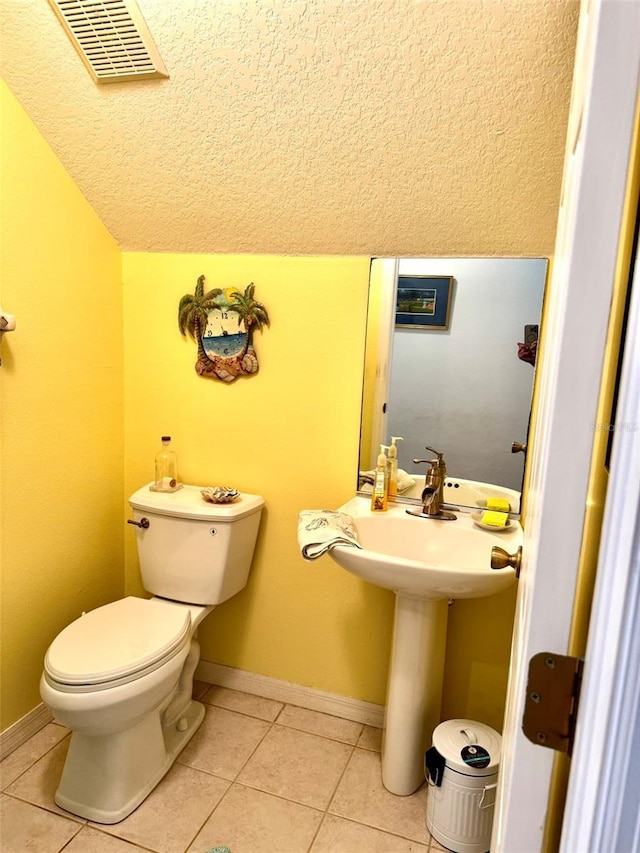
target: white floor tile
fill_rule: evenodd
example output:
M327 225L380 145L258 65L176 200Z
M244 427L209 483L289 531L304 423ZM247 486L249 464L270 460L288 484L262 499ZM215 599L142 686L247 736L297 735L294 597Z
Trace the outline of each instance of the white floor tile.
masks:
M226 846L236 853L306 853L323 816L322 812L266 793L234 784L219 806L207 822L189 849L190 853L201 853L216 846Z
M423 843L428 845L430 837L426 828L426 803L427 791L426 784L413 795L405 797L396 796L387 791L382 784L380 756L370 751L356 748L329 808L330 813Z
M366 826L331 815L327 815L312 847L310 853L365 853L409 853L426 853L429 849L428 842L424 844L409 840Z
M0 795L0 836L2 853L59 853L81 828L78 823L51 813L43 809L5 795Z
M227 781L182 765L175 764L162 781L133 813L118 824L108 825L91 824L104 832L146 847L158 853L183 853L219 802L230 785Z
M351 746L303 732L274 725L238 777L240 783L310 806L321 809L326 809L346 765L352 750Z

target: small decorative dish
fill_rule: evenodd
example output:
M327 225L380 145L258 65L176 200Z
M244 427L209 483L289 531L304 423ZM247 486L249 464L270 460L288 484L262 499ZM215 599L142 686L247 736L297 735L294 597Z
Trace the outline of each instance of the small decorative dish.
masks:
M218 486L214 487L206 487L201 489L201 495L205 501L216 504L233 502L240 494L238 490L223 486Z
M482 523L483 512L471 512L470 516L474 524L478 527L492 532L499 533L504 531L510 528L512 523L510 519L507 518L504 526L499 526Z

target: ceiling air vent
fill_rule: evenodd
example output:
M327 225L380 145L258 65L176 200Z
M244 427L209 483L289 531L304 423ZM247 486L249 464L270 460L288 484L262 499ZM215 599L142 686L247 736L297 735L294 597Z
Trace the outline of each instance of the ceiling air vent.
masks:
M99 83L163 77L169 76L135 0L48 0L92 76Z

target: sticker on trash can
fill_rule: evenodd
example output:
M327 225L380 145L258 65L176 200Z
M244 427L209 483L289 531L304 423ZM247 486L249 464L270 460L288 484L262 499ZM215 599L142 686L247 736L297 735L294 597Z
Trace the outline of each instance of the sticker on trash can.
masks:
M461 756L464 762L469 766L481 769L487 767L490 763L490 755L486 749L478 745L465 746L461 751Z

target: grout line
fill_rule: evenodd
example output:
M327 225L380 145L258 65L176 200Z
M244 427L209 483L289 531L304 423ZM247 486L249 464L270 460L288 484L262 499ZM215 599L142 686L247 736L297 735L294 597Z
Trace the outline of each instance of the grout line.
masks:
M337 781L325 808L321 819L312 839L311 843L306 852L310 853L327 816L337 793L339 787L345 775L357 748L356 744L351 746L351 750L343 769ZM358 737L361 737L364 728L364 724Z
M253 757L258 749L262 744L268 735L273 729L275 722L271 722L265 732L238 771L235 776L233 782L237 782L240 775L249 762Z
M3 791L2 794L12 799L29 805L49 814L62 818L72 823L80 826L80 828L89 824L88 820L65 810L57 811L62 808L56 805L53 800L51 808L32 801L16 794Z
M271 721L260 720L267 723L269 727L239 770L223 796L198 830L199 833L203 826L211 817L227 796L231 788L235 785L259 792L316 811L322 815L317 828L310 843L311 846L315 841L353 755L357 748L357 743L364 731L365 723L360 724L360 728L354 743L348 743L329 736L293 727L278 721L288 703L283 703L275 718ZM276 793L257 788L247 783L239 781L239 776L267 737L277 726L286 729L344 745L350 749L348 757L330 796L326 807L322 809ZM236 709L230 709L206 703L210 708L220 708L224 711L229 711L251 719L257 719ZM195 834L190 843L196 838Z
M206 824L228 795L235 782L230 782L225 792L203 821L184 849L183 853L186 853ZM218 779L223 777L214 777Z
M275 717L273 720L262 717L237 708L230 707L210 701L206 701L205 697L211 688L215 687L232 692L241 693L243 691L238 691L233 688L226 688L219 685L211 684L199 699L195 699L208 707L217 708L239 714L246 717L270 724L274 723L279 717L287 703L280 702L279 700L268 700L280 705ZM245 695L253 695L251 694L242 694ZM255 697L258 698L265 698L263 697Z
M91 825L88 822L85 826L89 829L99 833L106 839L111 839L130 846L132 850L136 847L149 853L159 853L156 849L149 847L144 843L131 841L120 836L118 836L101 829L99 826ZM57 853L63 853L77 837L84 827L81 826L78 831ZM186 853L187 847L183 853Z
M349 746L358 746L358 742L364 731L365 726L370 725L366 723L361 723L342 717L338 717L328 713L311 709L302 709L327 717L333 717L360 726L360 730L354 742L352 742L330 734L321 734L317 731L313 731L282 721L280 723L280 717L287 707L292 708L301 708L302 706L294 705L288 702L277 702L283 706L278 710L276 715L272 721L236 708L231 708L224 705L220 705L210 702L206 702L202 698L196 701L202 702L206 707L216 708L243 716L273 725L277 724L281 727L322 738ZM369 751L377 752L380 750L363 748Z
M331 812L327 812L327 814L340 820L348 822L374 830L383 834L392 836L408 842L411 844L420 844L427 847L427 853L431 850L431 845L435 840L424 826L427 837L423 842L413 837L405 836L398 832L390 829L371 824L354 817L349 817ZM443 848L434 848L434 853L449 853ZM311 853L310 849L307 853Z
M358 749L365 753L374 752L381 756L381 753L376 750L370 750L364 747L360 747L356 744L348 761L338 782L325 812L321 826L324 821L324 817L329 814L339 819L351 822L377 831L386 834L408 841L409 843L420 844L427 847L427 853L431 852L431 845L433 838L426 827L426 815L425 818L425 832L427 837L424 842L401 834L393 830L368 823L352 816L348 817L338 814L329 811L335 798L339 785L347 771L349 765L355 753ZM433 853L440 853L436 848ZM310 853L311 849L310 847L307 853Z
M35 759L17 776L5 787L0 787L0 792L4 793L8 793L7 789L14 784L20 779L51 752L62 744L66 739L71 737L71 732L67 730L67 734L49 748ZM32 738L36 737L39 732L36 732L32 737ZM22 746L26 745L30 741L26 741ZM14 796L14 799L21 799L18 797ZM22 747L18 747L19 750Z
M214 708L233 713L236 713L249 719L259 719L259 721L267 723L268 727L232 780L223 779L229 783L228 788L218 802L204 820L183 851L185 853L206 824L225 800L234 786L238 786L243 787L249 790L255 790L271 796L275 796L284 801L289 802L293 802L300 806L301 804L287 798L270 792L266 792L245 783L239 782L239 777L242 772L266 738L269 733L273 730L277 720L284 708L284 703L279 710L274 720L270 721L257 718L239 711L207 703L202 703L209 708ZM210 773L217 778L223 778Z
M78 834L82 831L83 827L84 826L80 825L77 831L56 853L62 853L76 838Z

